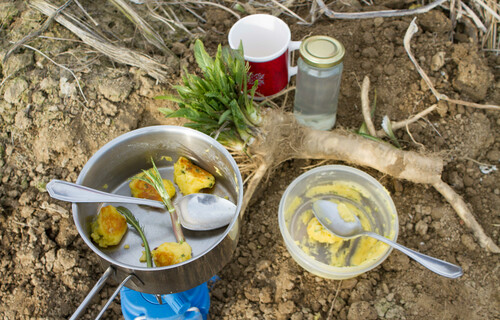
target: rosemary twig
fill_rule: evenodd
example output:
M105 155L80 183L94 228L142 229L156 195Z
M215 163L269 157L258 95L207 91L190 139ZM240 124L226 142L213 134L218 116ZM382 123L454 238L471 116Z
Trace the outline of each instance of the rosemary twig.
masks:
M166 190L162 179L160 174L152 158L151 160L153 167L151 170L143 170L145 176L136 176L132 178L138 180L142 181L150 185L157 191L161 198L163 203L169 212L171 219L175 238L178 243L183 243L185 240L182 230L179 218L176 211Z
M146 255L147 266L152 268L152 258L151 253L148 242L145 236L144 229L140 224L135 217L131 212L131 211L124 207L120 206L116 208L118 212L124 216L128 224L129 224L136 229L140 236L144 244L145 251Z

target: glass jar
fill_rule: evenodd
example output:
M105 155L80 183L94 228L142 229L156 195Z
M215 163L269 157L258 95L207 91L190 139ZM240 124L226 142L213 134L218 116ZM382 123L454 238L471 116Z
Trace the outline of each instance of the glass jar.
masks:
M294 107L294 114L299 123L320 130L327 130L332 129L336 121L336 117L338 101L345 50L344 46L336 39L326 36L313 36L303 41L299 50L300 56L297 64L298 68L296 84Z

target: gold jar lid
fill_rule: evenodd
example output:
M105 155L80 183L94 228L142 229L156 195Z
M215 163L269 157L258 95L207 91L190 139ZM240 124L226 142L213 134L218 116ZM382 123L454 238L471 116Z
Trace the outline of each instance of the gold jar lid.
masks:
M313 36L308 38L301 43L299 51L302 58L307 64L320 68L329 68L341 63L343 60L345 52L344 46L336 39L326 36Z

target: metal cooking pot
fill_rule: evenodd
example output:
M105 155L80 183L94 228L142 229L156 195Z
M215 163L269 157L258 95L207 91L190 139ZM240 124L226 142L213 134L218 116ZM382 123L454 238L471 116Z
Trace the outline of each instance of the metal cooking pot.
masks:
M152 166L150 159L153 158L163 177L173 181L173 165L179 156L185 156L215 176L216 182L213 193L231 199L237 206L237 212L240 212L243 198L243 183L237 164L226 149L214 139L193 129L175 126L153 126L132 131L116 138L100 149L85 165L77 180L78 184L117 194L130 195L129 178ZM122 286L141 292L153 294L166 294L184 291L206 282L230 260L236 247L239 236L241 215L237 214L228 226L216 230L200 232L184 230L185 239L192 248L192 259L172 266L149 268L139 261L144 249L139 235L130 227L120 244L111 248L101 248L92 241L90 235L90 223L104 203L81 203L72 205L73 217L79 233L88 246L100 257L103 264L109 267L70 319L76 319L110 276L121 283L101 312L99 318L117 294ZM133 205L123 205L131 210L144 228L150 247L154 248L165 242L175 242L169 214L165 211Z

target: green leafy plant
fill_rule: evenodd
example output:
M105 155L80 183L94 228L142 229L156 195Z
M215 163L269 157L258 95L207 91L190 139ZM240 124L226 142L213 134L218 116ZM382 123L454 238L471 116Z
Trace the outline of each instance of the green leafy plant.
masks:
M152 268L152 258L150 248L147 240L145 236L144 228L140 224L133 214L132 215L131 211L124 207L120 206L116 208L118 212L124 216L128 224L130 224L139 234L144 244L144 246L146 257L147 266Z
M253 101L257 84L257 80L248 91L248 75L249 67L243 56L243 49L241 45L237 51L229 48L223 48L219 45L214 59L207 53L202 42L198 39L195 43L194 50L195 59L203 74L201 77L194 74L189 74L186 70L183 79L183 85L174 86L179 96L167 95L157 97L157 99L164 99L177 102L180 109L175 110L167 108L159 109L168 117L182 117L192 121L184 125L216 137L223 144L238 150L242 150L253 141L258 132L257 128L261 121L259 105Z

